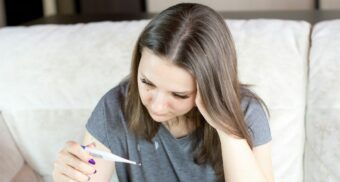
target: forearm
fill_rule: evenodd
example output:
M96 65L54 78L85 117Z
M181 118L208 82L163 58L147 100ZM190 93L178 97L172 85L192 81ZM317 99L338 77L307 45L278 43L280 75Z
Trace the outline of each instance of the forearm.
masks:
M240 139L234 138L222 131L218 131L219 136L221 143L222 152L223 166L224 170L225 180L229 182L231 181L236 182L250 182L248 181L257 182L267 182L266 178L259 165L258 164L254 155L246 140L244 139Z

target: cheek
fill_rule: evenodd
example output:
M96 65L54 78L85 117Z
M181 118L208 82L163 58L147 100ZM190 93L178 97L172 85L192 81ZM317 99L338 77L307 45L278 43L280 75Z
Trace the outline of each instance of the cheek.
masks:
M182 115L187 113L188 112L193 108L195 103L194 104L194 100L189 98L188 100L182 101L178 100L177 102L173 102L176 104L172 105L173 110L177 112L175 113L178 113L178 115Z

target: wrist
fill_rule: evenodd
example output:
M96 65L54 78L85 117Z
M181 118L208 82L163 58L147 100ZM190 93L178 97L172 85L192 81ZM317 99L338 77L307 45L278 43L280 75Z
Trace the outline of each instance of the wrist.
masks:
M229 134L226 132L221 130L217 130L217 132L221 142L225 143L226 142L238 142L245 141L245 139L231 134Z
M231 137L232 139L232 136L226 132L222 130L216 130L220 139L222 140L223 138L223 140L228 139L228 141Z

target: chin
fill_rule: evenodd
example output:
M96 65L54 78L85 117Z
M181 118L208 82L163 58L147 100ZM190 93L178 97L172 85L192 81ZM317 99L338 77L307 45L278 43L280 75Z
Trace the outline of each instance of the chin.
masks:
M156 116L151 114L152 119L157 122L164 122L169 120L169 118L165 116Z

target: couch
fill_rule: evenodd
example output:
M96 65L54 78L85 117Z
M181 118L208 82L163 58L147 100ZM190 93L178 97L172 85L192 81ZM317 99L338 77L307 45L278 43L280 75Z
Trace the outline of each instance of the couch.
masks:
M85 130L85 124L100 97L119 82L129 71L132 49L139 33L149 20L130 21L79 23L68 25L43 25L8 27L0 28L0 181L52 181L53 162L57 153L64 145L67 140L81 141ZM340 20L321 21L314 24L304 21L295 20L265 19L236 20L226 19L235 41L238 56L240 81L255 85L251 88L263 98L269 108L270 114L270 124L273 140L272 156L276 182L331 182L340 181L340 118L338 114L340 110L340 79L336 76L340 76Z

